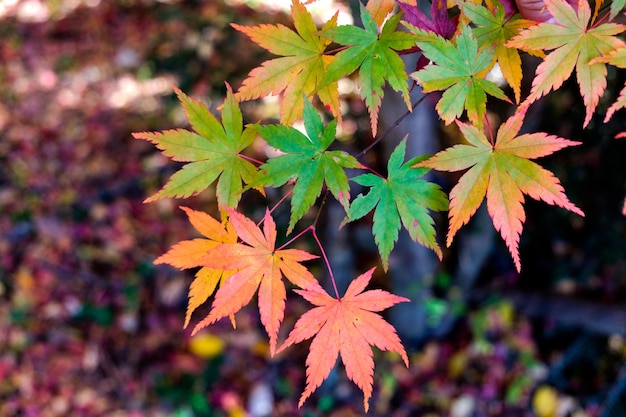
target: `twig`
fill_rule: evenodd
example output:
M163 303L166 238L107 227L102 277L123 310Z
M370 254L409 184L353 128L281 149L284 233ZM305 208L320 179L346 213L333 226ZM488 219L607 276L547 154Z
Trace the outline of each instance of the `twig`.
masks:
M389 135L394 129L398 127L403 120L410 114L411 114L414 109L421 104L421 102L425 99L426 95L422 95L412 106L412 109L407 111L398 119L381 135L376 139L367 147L362 151L356 155L356 159L364 155L375 146Z

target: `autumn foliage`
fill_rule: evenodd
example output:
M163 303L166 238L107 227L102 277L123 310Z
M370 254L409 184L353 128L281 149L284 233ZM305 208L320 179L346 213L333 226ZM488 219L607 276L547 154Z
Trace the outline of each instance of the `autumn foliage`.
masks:
M186 163L148 202L167 197L186 198L210 187L216 194L222 219L182 207L202 237L180 242L155 261L179 268L200 268L190 288L185 327L194 311L214 294L209 314L195 325L194 332L227 316L236 324L235 314L257 295L261 321L268 334L272 356L303 340L312 339L306 365L306 383L300 406L328 375L340 355L348 377L363 391L365 410L372 394L374 362L371 347L397 352L408 366L408 358L394 328L377 313L409 299L380 290L367 290L373 269L355 278L343 296L337 291L328 259L316 231L321 203L331 194L345 209L344 224L373 213L372 231L385 271L401 227L407 230L411 238L443 257L431 212L449 210L447 247L485 199L489 214L509 250L518 272L522 266L518 247L525 219L524 196L558 206L582 217L584 212L568 199L557 177L533 160L580 143L542 132L520 133L528 109L536 100L558 89L574 72L587 113L581 125L588 126L606 89L607 67L626 68L625 25L618 23L625 1L594 2L594 9L584 0L573 7L564 0L544 0L553 19L544 23L522 19L511 3L502 4L498 0L445 2L434 0L429 16L410 1L371 0L359 10L363 26L337 25L336 17L318 28L304 3L292 0L293 29L283 25L232 26L275 56L251 71L236 93L228 86L219 121L203 103L175 90L192 128L134 134L135 138L150 141L172 160ZM399 144L389 159L387 177L366 166L361 157L333 149L342 119L338 81L352 75L358 82L363 102L369 111L371 130L376 142L386 137L378 134L379 112L386 85L400 94L409 112L413 107L409 97L411 85L416 82L426 94L436 93L436 110L443 123L457 125L464 141L435 154L405 160L406 139ZM242 194L254 189L262 193L267 188L282 188L292 208L286 234L299 230L290 240L278 234L271 206L259 220L246 217L238 207ZM271 95L280 95L280 124L245 123L238 103ZM278 339L288 296L300 296L314 306L298 320L281 346ZM422 178L430 169L464 172L447 197L439 186ZM514 107L507 121L492 127L486 116L488 95ZM521 83L524 73L521 57L526 52L540 57L529 95L523 97ZM261 139L280 152L262 162L248 157L245 149ZM333 287L330 295L309 269L318 257L326 263ZM307 233L318 243L318 254L288 247ZM605 122L626 105L626 87L606 110ZM513 92L512 97L486 76L497 67ZM400 54L419 53L418 68L406 68ZM301 225L304 216L315 208L318 212L311 224ZM354 198L350 193L350 181L366 190ZM304 129L293 127L301 119Z

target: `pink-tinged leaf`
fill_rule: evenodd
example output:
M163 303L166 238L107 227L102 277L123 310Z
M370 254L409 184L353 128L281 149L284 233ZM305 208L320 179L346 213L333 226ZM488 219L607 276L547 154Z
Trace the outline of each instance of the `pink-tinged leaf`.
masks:
M607 123L612 117L615 112L621 109L626 108L626 85L621 91L617 99L609 108L605 116L604 123Z
M588 63L591 65L598 63L605 63L613 65L619 68L626 68L626 48L620 48L593 59ZM626 108L626 83L624 87L621 91L616 101L608 109L604 119L604 123L608 122L616 111L620 109Z
M499 160L495 159L493 164L496 165L491 171L489 178L489 185L487 189L487 206L489 213L493 220L494 227L499 231L511 253L518 272L521 270L521 263L518 248L519 237L522 231L522 226L525 219L525 214L523 208L523 202L524 198L522 193L515 183L501 165Z
M508 42L506 46L530 51L539 49L552 50L538 66L530 94L521 106L530 104L551 91L559 88L575 69L580 90L586 109L586 115L583 126L587 126L606 87L606 79L607 71L605 63L595 60L613 50L625 48L626 43L617 36L626 30L626 26L614 23L606 23L590 25L591 11L587 0L579 0L576 10L564 0L545 0L546 7L554 19L554 23L545 22L525 30Z
M374 269L370 269L352 282L343 298L337 299L330 296L322 289L318 287L296 291L316 306L301 316L294 328L278 352L294 344L313 337L306 363L306 386L299 402L299 407L328 376L336 361L338 355L340 355L348 377L357 384L364 394L364 409L368 410L368 401L372 394L374 364L372 351L370 345L376 346L380 349L399 353L408 367L408 357L393 327L372 311L377 311L408 300L381 290L363 291L371 279ZM369 303L375 299L375 306Z
M223 318L234 314L250 301L258 289L258 305L262 323L270 337L270 353L274 355L280 325L284 317L286 290L282 279L283 275L292 283L302 288L315 288L320 286L311 273L298 262L317 258L304 251L292 249L275 250L276 226L269 212L266 212L263 222L263 230L247 217L231 209L227 209L231 225L243 242L239 243L220 244L209 250L201 260L203 266L220 270L236 270L217 291L211 310L206 318L197 325L193 333Z
M328 376L335 365L340 351L339 346L339 334L340 330L338 326L332 326L324 325L317 333L310 345L310 350L306 360L306 386L299 400L298 407L300 408L308 397L315 391ZM327 314L338 313L330 310Z
M468 223L470 219L478 209L484 198L489 184L489 177L488 172L490 165L485 161L478 162L462 176L456 186L450 191L450 197L449 226L446 243L448 247L452 244L453 239L457 231L464 225Z
M269 249L274 247L275 243L275 234L272 236L274 237L273 241L269 241L266 236L251 219L231 209L226 209L230 217L230 221L237 233L237 236L245 243L251 246ZM276 227L275 224L268 211L267 210L264 219L266 226L269 222L269 227Z
M242 273L239 271L232 275L216 293L209 315L198 323L193 329L192 334L193 335L203 328L214 323L220 319L236 313L244 306L248 304L257 290L261 280L260 270L264 265L258 265L259 269L247 269Z
M486 196L488 211L496 228L500 233L508 247L518 272L521 268L518 246L525 218L525 213L523 208L524 194L552 205L557 205L582 216L584 212L570 202L557 178L551 173L530 160L547 155L566 147L578 145L579 143L542 133L528 134L516 136L521 128L525 112L524 108L508 119L498 130L494 146L489 142L482 131L471 125L460 122L456 122L471 145L455 145L416 165L448 171L455 171L470 167L450 192L450 221L447 242L449 246L458 230L472 217ZM458 162L463 158L467 162Z

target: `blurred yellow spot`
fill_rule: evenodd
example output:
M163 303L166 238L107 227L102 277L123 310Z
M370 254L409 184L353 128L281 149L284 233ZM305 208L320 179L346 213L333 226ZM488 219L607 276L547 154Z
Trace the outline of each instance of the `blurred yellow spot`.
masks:
M558 394L556 390L550 386L542 385L536 391L532 401L533 411L537 417L555 417L558 405Z
M216 336L208 334L199 334L193 337L192 337L189 343L189 350L197 356L206 359L210 359L220 355L224 351L225 345L224 341L220 338Z
M514 321L515 317L515 309L514 305L510 302L502 302L499 306L499 311L502 323L502 324L506 329L510 329Z
M269 345L266 341L262 340L257 340L252 346L252 353L256 355L265 357L269 357L270 352L269 349Z
M464 372L466 368L468 360L466 351L459 351L452 356L449 361L448 366L448 374L450 378L455 379L460 377Z
M241 407L237 407L230 410L228 412L229 417L247 417L248 415L245 410Z

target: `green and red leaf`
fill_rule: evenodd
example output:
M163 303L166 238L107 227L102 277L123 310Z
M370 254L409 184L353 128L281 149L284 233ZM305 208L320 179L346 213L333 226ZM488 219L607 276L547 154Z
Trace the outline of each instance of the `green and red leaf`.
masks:
M459 228L468 222L486 196L488 210L495 227L500 233L508 247L518 271L521 269L518 246L523 224L525 220L525 213L523 208L524 194L552 205L557 205L582 216L583 212L570 202L557 178L552 173L529 160L552 154L556 151L579 143L543 133L524 134L520 136L516 136L520 129L526 112L522 110L516 113L498 128L497 136L494 145L487 139L484 133L472 125L456 122L469 144L459 144L447 149L416 165L446 171L468 170L450 192L449 228L447 242L448 247Z

